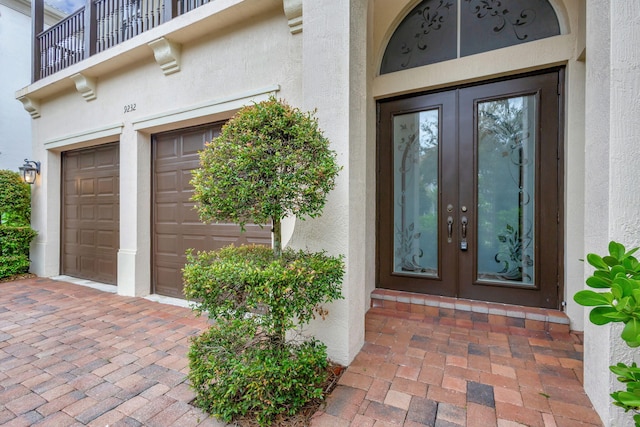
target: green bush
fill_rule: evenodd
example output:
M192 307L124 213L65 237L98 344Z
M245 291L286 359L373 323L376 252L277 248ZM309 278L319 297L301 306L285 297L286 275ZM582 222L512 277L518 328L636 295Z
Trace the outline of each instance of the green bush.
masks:
M261 426L270 426L279 414L294 415L310 400L320 398L323 392L322 386L326 378L327 358L325 346L316 340L274 346L254 328L255 324L237 319L220 323L194 339L189 354L190 365L189 379L196 392L196 404L205 411L226 422L252 414Z
M30 224L31 210L31 204L30 185L24 182L17 172L6 170L0 170L0 224L15 226L27 226Z
M37 234L30 226L31 206L30 186L21 180L19 173L6 170L0 170L0 278L8 277L17 274L28 272L30 264L29 259L29 251L30 243Z
M586 279L586 284L592 288L602 290L598 292L589 289L579 291L574 295L574 299L578 304L589 307L595 307L590 311L589 320L596 325L602 325L613 322L620 322L625 325L621 334L621 338L631 348L640 347L640 263L633 255L639 248L627 251L622 244L612 241L609 245L609 254L605 256L594 254L587 254L587 262L595 268L593 275ZM631 366L621 363L609 367L617 377L618 381L626 385L626 390L612 392L613 404L622 408L627 412L631 410L637 413L634 416L635 425L640 427L640 368L633 362Z
M228 422L240 416L253 416L261 426L269 425L279 414L294 414L309 401L322 395L322 384L326 379L327 356L325 346L314 339L301 342L287 340L287 332L319 315L323 318L328 312L321 304L341 298L340 287L344 273L343 258L281 248L281 220L290 214L302 219L319 215L339 171L335 153L329 149L329 141L321 134L316 118L273 98L242 109L223 127L221 134L208 144L200 154L201 167L193 172L194 199L202 221L238 222L242 228L248 222L272 226L274 249L255 246L228 247L214 252L188 253L188 262L184 268L185 296L196 303L194 309L199 315L206 312L216 325L193 342L189 356L191 369L189 377L196 394L196 403L203 409Z
M247 222L262 224L272 223L274 231L274 252L278 255L281 245L280 221L288 215L296 215L300 218L319 216L325 203L327 193L334 188L336 178L340 170L336 162L336 154L329 149L329 141L325 138L312 114L303 112L271 97L269 100L241 109L222 129L221 134L208 144L200 154L201 167L193 172L194 197L202 221L219 221L237 223L243 226Z
M283 338L286 330L293 328L298 324L306 324L317 314L324 317L325 311L320 304L341 298L340 285L344 272L342 257L332 257L322 253L311 253L286 249L278 259L269 247L262 246L230 246L214 252L189 253L183 273L185 286L184 293L188 300L199 301L195 309L198 313L207 312L210 318L230 320L243 317L249 313L260 313L254 319L260 326L263 333Z

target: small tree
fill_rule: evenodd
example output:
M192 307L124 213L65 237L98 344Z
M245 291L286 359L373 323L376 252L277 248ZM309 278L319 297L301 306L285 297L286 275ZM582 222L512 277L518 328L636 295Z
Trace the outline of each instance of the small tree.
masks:
M286 341L286 332L299 324L309 323L316 313L324 317L327 313L320 304L341 298L340 286L344 272L342 257L332 257L325 254L282 249L281 222L288 215L315 217L320 214L339 171L335 156L312 114L303 112L271 97L268 101L243 108L224 126L220 135L204 147L200 155L201 167L193 173L194 196L201 219L206 222L217 221L236 222L243 228L247 222L273 226L273 249L254 246L229 247L213 252L190 253L184 271L185 295L196 302L196 313L206 313L217 322L210 331L195 339L190 352L190 380L196 392L196 402L204 409L228 422L236 417L254 413L260 425L269 425L278 414L293 414L311 399L321 397L326 365L326 346L313 339L301 342Z
M315 217L319 215L325 203L327 193L334 188L339 168L336 163L335 153L329 150L329 142L318 128L317 120L310 114L291 107L271 97L268 101L243 109L223 127L221 135L209 143L201 155L201 168L196 170L192 181L195 191L193 199L198 202L198 211L203 221L225 221L237 223L242 227L249 221L258 224L272 224L274 237L274 253L277 258L281 255L281 220L290 215Z
M27 272L30 264L29 257L29 246L36 233L30 226L31 204L30 186L21 179L18 173L7 170L0 170L0 278Z

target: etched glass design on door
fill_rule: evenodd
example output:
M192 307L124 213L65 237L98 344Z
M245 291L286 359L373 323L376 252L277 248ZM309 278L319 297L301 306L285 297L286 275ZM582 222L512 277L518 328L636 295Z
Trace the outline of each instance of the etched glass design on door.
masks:
M477 280L504 281L511 285L534 286L535 186L536 97L531 95L482 102L477 105L477 148L478 152L477 199L478 242L477 259Z
M438 208L439 109L423 111L395 116L393 121L394 213L394 273L413 273L434 276L438 275Z

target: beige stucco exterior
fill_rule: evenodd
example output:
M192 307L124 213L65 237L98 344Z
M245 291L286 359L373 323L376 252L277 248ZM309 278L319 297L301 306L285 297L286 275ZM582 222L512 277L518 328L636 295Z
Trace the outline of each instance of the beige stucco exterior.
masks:
M592 327L572 297L581 288L590 272L581 260L588 251L602 253L612 238L631 246L640 242L637 214L639 177L631 161L640 150L640 105L636 98L640 84L638 40L640 6L632 2L617 3L601 0L550 0L560 21L561 35L497 50L384 75L378 73L386 44L403 16L417 4L418 0L285 0L217 0L22 89L16 95L32 113L33 157L43 163L43 171L33 191L33 227L40 232L32 248L32 271L45 277L60 274L60 153L66 150L120 140L120 247L118 255L118 293L125 295L147 295L150 291L150 196L151 134L226 119L241 106L274 94L303 109L314 109L343 169L322 216L313 220L289 220L287 230L290 246L346 255L347 273L343 286L344 299L331 305L328 320L311 324L309 331L328 344L332 359L349 364L364 342L364 315L375 287L376 229L376 100L559 66L565 66L563 142L564 159L563 222L564 239L563 300L573 330L585 330L585 388L606 425L624 425L626 419L610 405L608 395L616 385L607 365L633 357L608 327ZM126 113L125 106L136 106Z

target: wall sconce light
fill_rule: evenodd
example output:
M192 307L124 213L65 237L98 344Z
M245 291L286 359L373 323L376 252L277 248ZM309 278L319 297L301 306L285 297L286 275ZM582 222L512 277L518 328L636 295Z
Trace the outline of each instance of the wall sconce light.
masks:
M40 167L41 163L37 161L30 161L25 158L25 164L19 168L20 173L24 181L29 184L33 184L36 180L37 175L40 174Z

